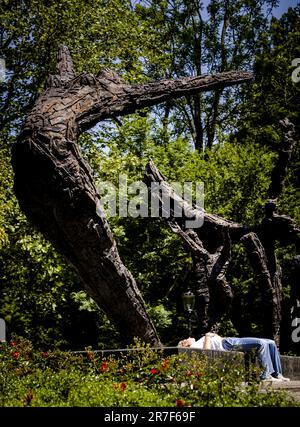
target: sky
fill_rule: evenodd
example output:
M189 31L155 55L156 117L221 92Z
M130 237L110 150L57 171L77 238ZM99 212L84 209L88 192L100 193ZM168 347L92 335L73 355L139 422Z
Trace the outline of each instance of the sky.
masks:
M280 6L273 10L273 12L274 16L279 17L284 13L286 12L289 7L294 7L300 4L300 1L298 0L280 0L279 5Z

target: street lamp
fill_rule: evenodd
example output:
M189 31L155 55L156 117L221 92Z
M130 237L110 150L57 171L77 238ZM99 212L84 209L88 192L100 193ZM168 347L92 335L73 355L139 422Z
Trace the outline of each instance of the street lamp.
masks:
M189 332L189 336L192 336L192 316L194 312L195 298L195 296L193 292L188 288L187 291L182 294L182 300L185 313L186 311L188 322Z

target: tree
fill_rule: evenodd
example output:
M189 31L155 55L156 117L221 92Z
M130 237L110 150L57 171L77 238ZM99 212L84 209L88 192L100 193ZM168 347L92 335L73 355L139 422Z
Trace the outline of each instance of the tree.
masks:
M258 1L246 1L210 0L205 8L202 0L172 0L168 1L156 0L150 0L136 6L137 13L151 26L152 32L156 32L164 43L160 50L166 54L160 53L159 60L145 63L151 76L175 78L179 76L190 76L208 73L224 72L234 69L253 69L259 41L268 28L268 17L273 7L279 3L275 0ZM239 114L239 87L232 88L220 88L212 92L189 95L177 101L169 101L163 107L162 120L167 134L169 121L171 125L169 132L173 132L175 127L176 133L190 136L196 149L201 152L206 148L210 149L217 140L220 133L234 129L235 121Z
M119 256L113 236L106 219L101 213L100 199L94 184L90 168L80 155L76 142L79 134L95 125L98 121L111 117L128 114L138 109L189 93L212 89L249 80L253 74L244 72L232 72L208 76L170 81L162 81L131 86L125 83L111 70L103 70L96 76L86 73L76 76L68 49L62 45L59 50L57 69L57 73L49 77L46 90L40 95L28 116L23 129L13 149L13 163L15 174L15 190L21 207L28 217L54 245L62 253L67 257L79 274L87 291L115 323L126 339L136 336L157 345L159 340L154 327L146 311L142 297L131 274L123 264Z

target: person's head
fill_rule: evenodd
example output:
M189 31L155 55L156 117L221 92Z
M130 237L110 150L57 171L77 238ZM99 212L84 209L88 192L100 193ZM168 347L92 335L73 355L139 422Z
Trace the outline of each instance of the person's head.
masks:
M195 338L193 338L189 337L189 338L182 340L178 343L178 346L181 347L190 347L194 342L195 344Z

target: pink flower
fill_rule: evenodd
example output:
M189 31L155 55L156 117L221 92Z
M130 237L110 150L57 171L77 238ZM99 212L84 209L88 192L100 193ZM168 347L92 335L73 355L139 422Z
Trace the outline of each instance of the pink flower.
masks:
M123 393L124 391L125 393L126 385L123 381L120 385L121 390Z
M158 373L158 370L154 368L153 367L150 371L152 375L153 374L154 375Z
M10 341L10 345L11 347L15 347L17 345L16 341Z

